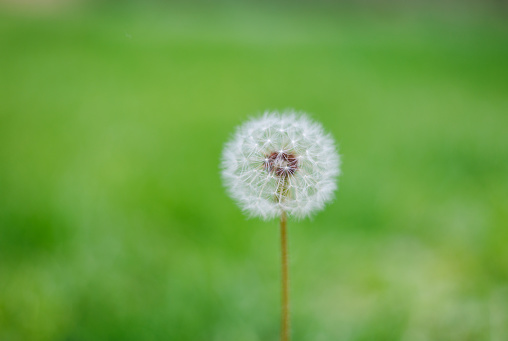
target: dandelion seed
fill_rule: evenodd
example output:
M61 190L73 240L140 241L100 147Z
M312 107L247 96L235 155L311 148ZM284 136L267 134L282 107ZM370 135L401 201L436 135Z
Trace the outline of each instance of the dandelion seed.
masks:
M269 219L279 217L283 211L297 218L303 218L323 208L325 204L331 200L336 187L336 178L339 173L339 158L332 137L324 132L320 124L313 122L304 115L289 111L281 114L274 112L267 112L260 118L251 119L238 128L232 140L225 145L222 160L223 178L230 194L249 215ZM257 174L249 187L244 182L244 174L259 168L261 164L263 171ZM280 181L286 189L280 195L281 200L274 200L273 194L279 186ZM296 186L305 182L312 182L314 191L310 192L300 190L301 186ZM266 178L267 174L273 175L267 184ZM267 129L272 134L266 134Z

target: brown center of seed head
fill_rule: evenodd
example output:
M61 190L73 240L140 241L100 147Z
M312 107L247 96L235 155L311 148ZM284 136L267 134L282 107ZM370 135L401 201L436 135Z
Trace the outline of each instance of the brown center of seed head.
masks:
M298 169L298 159L294 154L283 152L273 152L265 157L264 164L264 169L269 172L271 172L280 177L285 177L293 175Z

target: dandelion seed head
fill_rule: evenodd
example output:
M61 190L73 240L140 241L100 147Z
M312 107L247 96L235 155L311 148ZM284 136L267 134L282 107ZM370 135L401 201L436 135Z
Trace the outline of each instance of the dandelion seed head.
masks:
M225 145L222 156L222 176L229 193L247 214L265 219L277 218L284 211L291 216L302 218L322 209L333 197L333 193L337 187L336 179L339 174L340 159L332 137L325 133L321 125L310 120L306 115L292 111L281 112L266 112L262 117L251 119L238 127L232 139Z

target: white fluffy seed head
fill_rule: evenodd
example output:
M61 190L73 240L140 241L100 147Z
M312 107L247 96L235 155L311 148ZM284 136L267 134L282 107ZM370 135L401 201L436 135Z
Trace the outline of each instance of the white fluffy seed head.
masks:
M302 218L322 209L327 202L331 200L336 187L336 179L339 174L340 159L332 137L324 132L321 125L308 119L306 115L292 111L287 111L280 114L276 112L265 112L264 116L250 120L238 127L234 136L224 147L222 158L222 177L230 194L249 215L269 219L277 217L284 211L290 216Z

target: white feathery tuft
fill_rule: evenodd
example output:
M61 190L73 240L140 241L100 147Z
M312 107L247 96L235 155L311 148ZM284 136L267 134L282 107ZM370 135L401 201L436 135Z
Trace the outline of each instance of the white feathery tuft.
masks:
M238 127L232 140L226 143L222 157L222 176L229 193L250 216L257 216L266 220L277 217L284 211L290 216L302 218L322 209L333 197L333 193L337 187L336 180L339 174L340 159L332 137L324 132L321 124L311 121L306 115L292 111L287 111L280 114L276 112L266 112L262 117L251 119Z

